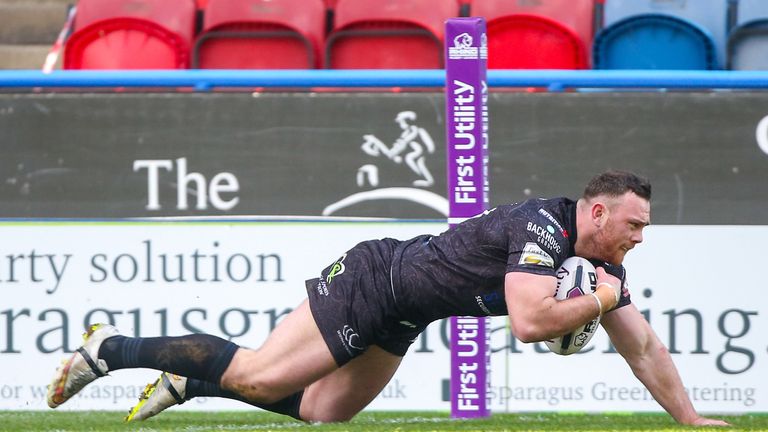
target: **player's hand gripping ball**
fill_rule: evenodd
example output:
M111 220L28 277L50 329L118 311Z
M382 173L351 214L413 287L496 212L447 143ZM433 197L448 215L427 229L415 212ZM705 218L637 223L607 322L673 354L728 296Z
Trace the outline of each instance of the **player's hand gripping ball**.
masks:
M557 289L555 297L558 301L584 295L589 295L595 291L597 283L597 277L595 267L586 259L579 257L571 257L566 259L556 273L557 281ZM597 330L600 320L600 315L598 317L573 331L555 339L544 341L548 348L553 352L560 355L568 355L579 351L587 345Z

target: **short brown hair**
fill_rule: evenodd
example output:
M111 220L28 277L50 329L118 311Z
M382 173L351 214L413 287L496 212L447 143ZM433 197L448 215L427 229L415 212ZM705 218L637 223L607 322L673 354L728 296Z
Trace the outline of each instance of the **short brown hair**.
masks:
M606 195L612 197L618 197L630 191L640 197L650 201L651 195L651 185L647 178L642 177L630 172L617 170L609 170L592 178L587 185L584 191L583 198L590 199L600 195Z

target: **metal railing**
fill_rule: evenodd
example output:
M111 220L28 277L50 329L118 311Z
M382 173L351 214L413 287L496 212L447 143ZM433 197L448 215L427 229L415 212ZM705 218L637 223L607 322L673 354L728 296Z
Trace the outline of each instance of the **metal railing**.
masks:
M172 70L150 71L98 71L94 70L56 71L48 74L32 70L0 70L0 88L112 88L116 87L133 88L191 88L197 91L208 91L220 88L340 88L443 87L445 82L445 72L441 70ZM661 89L768 89L768 71L671 71L629 70L488 70L488 83L489 87L537 87L557 91L574 88Z

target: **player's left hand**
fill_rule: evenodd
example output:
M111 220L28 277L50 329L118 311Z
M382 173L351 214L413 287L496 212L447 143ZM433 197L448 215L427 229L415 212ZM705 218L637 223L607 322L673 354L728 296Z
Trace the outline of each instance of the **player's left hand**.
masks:
M731 426L730 424L722 420L716 419L712 419L703 417L699 417L690 425L699 426Z
M621 288L622 284L620 279L608 273L601 267L596 267L597 285L595 293L600 301L599 303L602 310L600 312L601 315L606 312L612 310L619 302L621 294Z

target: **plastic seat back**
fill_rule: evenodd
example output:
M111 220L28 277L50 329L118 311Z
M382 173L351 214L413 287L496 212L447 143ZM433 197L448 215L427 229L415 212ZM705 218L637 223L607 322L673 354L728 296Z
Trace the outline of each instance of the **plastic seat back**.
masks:
M758 20L768 19L768 3L764 0L739 0L735 2L736 10L736 25L743 25L750 22Z
M191 42L194 34L195 8L195 0L79 0L73 33L65 44L63 69L174 69L185 68L189 66Z
M315 68L320 65L320 48L324 40L325 17L325 5L323 0L208 0L208 4L204 12L203 28L195 43L193 67L209 69L302 69Z
M527 1L492 0L471 0L471 15L485 17L488 23L489 68L530 69L581 69L589 67L591 43L594 34L595 0L549 0Z
M599 33L595 40L594 55L594 69L651 69L692 70L717 69L715 48L710 39L702 29L676 17L664 15L642 15L628 18L613 24Z
M734 70L768 70L768 32L768 3L764 0L739 0L736 4L736 13L735 26L729 34L727 46L727 61L726 68Z
M658 15L675 17L696 27L704 33L714 47L716 52L715 68L722 68L725 62L726 41L728 25L728 0L605 0L603 20L605 30L616 23L635 16L646 15L654 16Z
M338 0L335 9L335 20L333 30L327 39L325 56L327 68L340 69L433 69L442 68L444 63L443 54L444 24L448 18L459 16L459 5L457 0L384 0L373 2L357 0Z
M737 26L730 34L728 42L728 53L727 68L733 70L768 70L768 19L760 19L758 20L752 20L744 24Z
M577 35L559 23L544 17L527 15L511 15L492 20L488 25L488 67L492 69L583 69L588 67L586 48Z

